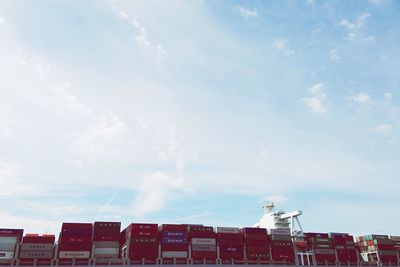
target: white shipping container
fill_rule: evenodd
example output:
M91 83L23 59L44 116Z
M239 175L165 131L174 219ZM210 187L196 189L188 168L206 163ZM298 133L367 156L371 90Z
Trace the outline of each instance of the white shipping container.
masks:
M39 259L51 259L53 256L53 252L52 250L50 251L21 251L19 254L19 258L21 259L25 259L29 258L30 259L34 258Z
M0 236L0 244L16 244L17 242L17 237L11 236Z
M268 234L275 235L291 235L290 229L283 228L279 228L277 229L267 229Z
M60 251L59 254L59 258L62 259L74 259L72 258L81 259L86 259L90 257L90 251Z
M320 254L329 255L334 254L334 251L331 249L314 249L315 254Z
M162 257L165 258L187 258L188 255L187 251L163 251L162 253Z
M93 241L93 246L96 248L119 248L119 242L117 241L95 241L94 243Z
M118 256L119 252L119 248L118 247L116 248L95 248L94 250L94 254L117 254Z
M15 244L4 244L0 243L0 251L14 251L15 247Z
M216 245L216 239L212 238L192 238L192 244L197 245Z
M14 255L14 252L12 251L0 251L0 260L9 260L13 259Z
M22 244L20 248L20 251L49 251L54 249L54 244L50 243L24 243L26 244Z
M199 251L206 252L216 252L217 246L215 245L192 245L192 251L197 251L201 252Z
M235 233L240 233L240 229L235 227L217 227L217 233L232 233L237 234Z

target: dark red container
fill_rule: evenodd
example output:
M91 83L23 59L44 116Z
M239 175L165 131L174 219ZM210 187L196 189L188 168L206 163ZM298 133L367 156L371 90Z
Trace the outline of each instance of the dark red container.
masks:
M93 225L93 240L96 241L119 241L121 224L120 222L95 222Z
M243 246L233 246L235 245L221 246L221 244L219 248L220 250L220 258L223 259L229 259L242 260L244 256L244 250Z
M162 244L161 246L161 250L164 251L187 251L188 249L188 244Z
M133 223L127 227L127 232L128 236L157 236L158 234L158 226L157 224L139 223Z
M188 230L188 225L182 224L162 224L161 226L160 224L159 230L160 232L165 231L172 231L183 232L187 232Z
M189 226L189 232L214 232L214 228L210 226L206 226L192 225L193 226Z
M138 237L132 237L130 241L131 241L131 245L133 243L150 244L158 243L158 238L154 237L150 237L140 236Z
M55 242L55 235L28 235L30 234L23 236L22 242L23 244L28 243L50 243L54 244Z
M252 260L268 260L269 258L269 247L246 247L246 255L247 259Z
M196 251L192 251L192 258L195 259L216 259L217 255L217 253L215 252Z
M92 243L82 243L78 244L74 243L61 243L60 245L59 243L58 250L61 251L91 251L92 249Z

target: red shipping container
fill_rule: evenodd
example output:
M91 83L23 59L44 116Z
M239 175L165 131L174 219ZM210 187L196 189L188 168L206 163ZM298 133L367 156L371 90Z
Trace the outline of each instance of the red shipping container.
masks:
M214 228L210 226L205 226L193 225L189 227L189 231L192 232L210 232L214 233Z
M247 246L262 246L266 247L269 246L269 241L267 240L246 240L245 242Z
M188 230L188 225L182 224L162 224L159 228L159 230L160 232L165 231L172 231L183 232L187 232Z
M142 236L138 237L132 237L130 241L131 244L136 243L149 244L158 243L158 238L154 237L147 237Z
M213 232L201 231L195 231L197 232L192 232L190 233L190 237L195 238L215 238L216 236L217 235Z
M119 222L95 222L93 225L93 239L96 241L118 241L120 237L120 233L121 223Z
M252 260L268 260L269 258L269 247L246 247L246 255L247 259Z
M188 244L162 244L161 246L161 250L164 251L187 251L188 249Z
M53 235L44 235L40 236L38 235L34 236L30 235L27 235L23 237L22 242L23 244L28 243L55 243L55 236Z
M239 231L242 233L246 236L249 235L267 235L267 230L264 228L244 227L246 228L243 228Z
M134 223L130 225L129 224L127 232L129 236L157 236L158 234L158 225L156 224L136 223Z
M243 246L236 246L230 245L232 246L221 246L219 247L220 251L220 258L223 259L231 259L242 260L244 256L244 250Z
M244 236L242 234L230 233L217 233L217 239L222 240L244 240Z
M192 258L195 259L216 259L217 255L217 253L215 252L196 251L192 251Z
M83 236L63 236L59 239L59 243L91 243L92 241L92 237L86 236L87 237Z
M82 243L78 244L74 243L61 243L63 244L59 244L58 249L60 251L85 251L92 250L92 243Z

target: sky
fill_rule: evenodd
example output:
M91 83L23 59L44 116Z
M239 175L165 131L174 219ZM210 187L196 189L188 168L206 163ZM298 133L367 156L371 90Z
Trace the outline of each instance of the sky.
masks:
M123 227L133 222L176 223L198 223L215 226L252 226L263 214L262 205L273 201L283 211L304 210L300 220L305 232L349 232L356 235L375 233L400 235L400 27L400 3L394 0L332 1L293 0L271 1L203 1L199 0L137 1L102 0L98 1L23 1L3 0L0 6L0 227L24 228L27 233L58 233L63 222L121 221Z

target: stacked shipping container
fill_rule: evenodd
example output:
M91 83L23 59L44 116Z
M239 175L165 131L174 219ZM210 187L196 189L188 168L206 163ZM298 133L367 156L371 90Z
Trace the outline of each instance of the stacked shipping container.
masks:
M23 234L23 230L21 229L0 229L0 264L10 264L15 257L15 254L18 248L20 241L22 238Z
M295 260L295 254L291 236L290 229L283 229L277 228L279 229L268 229L268 233L270 234L271 253L271 257L274 262L283 262L289 264L294 264Z
M332 242L336 255L337 262L341 265L356 265L358 261L358 255L353 236L347 233L330 233L329 236L332 240Z
M240 228L226 227L217 227L217 242L219 246L219 257L222 263L232 263L239 262L243 261L244 257L244 240L243 236L240 232Z
M135 224L137 223L129 225L121 234L122 246L122 255L125 261L129 261L132 263L156 263L158 256L158 224Z
M357 242L360 249L361 254L366 261L371 262L379 262L385 265L394 265L398 263L397 253L393 241L386 235L366 235L357 238Z
M308 246L313 252L315 259L316 264L331 265L335 265L336 263L336 259L335 252L333 246L332 240L327 233L307 233L305 234L304 234L307 241Z
M175 263L182 264L187 263L188 255L188 225L162 224L160 228L161 257L164 263Z
M121 222L95 222L93 226L93 257L96 263L113 262L118 262L117 259L120 258L120 244L119 240L120 238L120 234Z
M203 226L189 226L189 235L191 246L190 245L191 251L191 258L193 259L193 263L197 264L199 263L216 264L217 253L216 236L213 227Z
M251 262L252 261L262 262L266 262L270 260L270 250L269 239L267 234L267 230L264 228L252 228L249 227L241 229L241 233L243 234L245 242L245 258Z
M58 254L59 264L68 265L72 262L83 264L87 263L91 256L92 247L93 243L93 232L91 223L63 223L62 228L59 239L58 248Z
M55 239L55 235L45 235L29 234L23 237L19 252L19 256L20 264L24 263L25 264L31 265L35 263L41 265L41 264L50 265L52 259L54 255Z
M397 254L399 265L400 263L400 236L391 236L390 238L393 242L393 244Z

